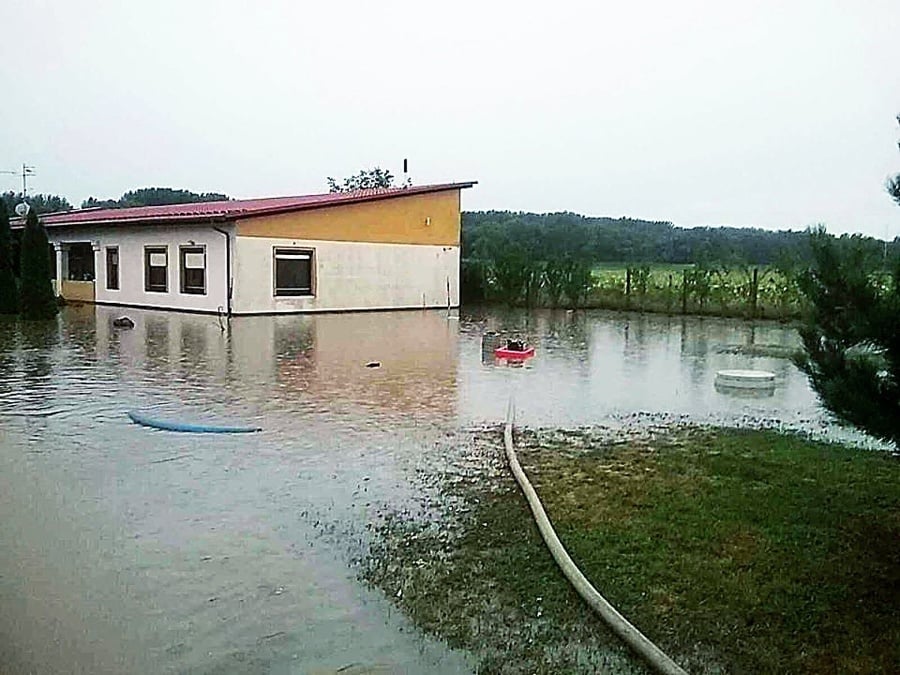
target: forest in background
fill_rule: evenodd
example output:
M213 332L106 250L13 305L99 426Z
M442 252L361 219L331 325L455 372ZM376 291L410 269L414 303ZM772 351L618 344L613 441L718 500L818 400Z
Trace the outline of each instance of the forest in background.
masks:
M572 213L539 214L503 211L462 213L461 289L465 303L494 302L524 306L585 307L778 318L796 317L804 304L796 281L812 261L810 231L769 231L756 228L716 227L681 228L669 222L627 218L587 217ZM857 251L872 269L886 269L888 262L900 255L900 237L888 242L861 235L843 235L834 239L839 250Z
M499 245L517 248L539 258L569 258L595 262L692 264L707 263L771 265L790 260L808 262L811 255L807 231L770 231L757 228L717 227L678 227L667 221L652 221L630 218L590 217L568 212L545 214L503 211L481 211L462 213L462 257L469 260L490 259ZM841 239L857 242L876 255L885 255L885 241L860 235L843 235ZM888 244L888 254L900 250L900 236Z

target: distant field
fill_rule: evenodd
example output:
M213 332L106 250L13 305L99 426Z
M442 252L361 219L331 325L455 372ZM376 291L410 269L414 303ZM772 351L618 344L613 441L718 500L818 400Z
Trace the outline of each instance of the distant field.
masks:
M674 313L689 313L783 319L795 317L801 312L803 300L795 279L788 277L773 267L763 266L701 268L691 264L650 263L597 263L592 269L595 285L588 297L588 304L593 307ZM632 271L630 281L628 275L629 266Z

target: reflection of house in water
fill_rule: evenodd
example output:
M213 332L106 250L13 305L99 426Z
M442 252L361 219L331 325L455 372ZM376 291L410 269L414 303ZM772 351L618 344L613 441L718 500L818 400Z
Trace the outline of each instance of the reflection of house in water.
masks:
M458 322L448 320L442 311L383 313L362 313L300 317L250 317L232 321L233 366L240 372L259 377L266 372L280 389L295 397L297 401L320 405L343 399L401 413L438 412L443 415L452 414L456 407L457 378ZM366 364L373 361L381 363L379 368L367 368Z
M117 361L125 370L163 385L170 381L214 384L207 394L216 400L235 396L255 410L264 410L277 398L280 411L334 408L347 403L369 405L385 412L447 417L456 413L457 393L458 321L447 321L446 311L382 312L234 318L222 330L216 317L209 315L133 310L128 314L136 322L133 330L115 329L111 321L122 313L114 308L96 307L96 346L98 358ZM379 361L380 368L366 368L370 361Z
M123 313L115 308L97 307L95 329L97 354L103 358L115 358L125 367L133 367L163 381L173 378L184 381L212 376L224 380L229 369L229 350L227 333L222 331L216 317L196 314L151 312L136 310L129 311L129 316L135 320L134 330L123 330L113 327L112 322Z

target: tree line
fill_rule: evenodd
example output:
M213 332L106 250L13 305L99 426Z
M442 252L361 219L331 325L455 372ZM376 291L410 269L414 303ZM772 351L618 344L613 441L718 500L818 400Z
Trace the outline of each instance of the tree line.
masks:
M229 196L223 193L211 192L199 193L184 189L151 187L128 190L116 199L99 199L92 196L81 202L81 208L130 208L134 207L183 204L231 200ZM22 192L8 191L0 195L0 199L5 204L8 214L13 214L16 206L24 201L39 215L72 210L73 206L64 196L38 193L25 196Z
M757 228L713 227L682 228L665 221L652 221L630 218L588 217L568 212L545 214L503 211L483 211L462 213L462 257L469 259L484 259L497 242L513 240L520 243L532 253L539 253L553 258L566 257L582 258L597 262L686 264L707 263L770 265L786 259L808 262L812 259L809 239L805 231L770 231ZM870 254L883 255L885 242L871 237L852 235ZM892 250L900 250L900 237L888 244Z
M82 202L81 208L131 208L135 207L198 203L217 201L226 201L231 199L227 194L212 192L197 193L184 189L149 187L127 191L117 199L98 199L92 196Z

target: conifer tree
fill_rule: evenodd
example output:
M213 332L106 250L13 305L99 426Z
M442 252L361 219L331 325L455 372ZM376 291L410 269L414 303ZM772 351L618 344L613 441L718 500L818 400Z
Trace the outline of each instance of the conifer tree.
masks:
M806 373L824 405L842 421L855 425L872 435L900 446L900 256L890 263L890 274L881 269L864 250L860 237L838 242L820 229L812 233L811 240L814 264L799 280L801 289L811 304L800 331L805 349L796 364ZM900 174L888 179L887 191L900 206Z
M815 263L800 279L801 289L810 302L810 309L800 329L805 350L796 363L809 376L811 384L826 407L841 421L855 425L873 436L893 442L900 448L900 261L895 261L891 277L879 272L859 247L842 248L835 239L820 231L812 234L812 247Z
M21 242L20 285L20 306L22 317L30 320L48 319L54 317L58 310L50 279L50 262L48 237L34 210L30 210L26 218L26 224Z
M0 199L0 314L14 314L18 312L18 294L13 267L11 243L11 233L8 215L5 203Z

